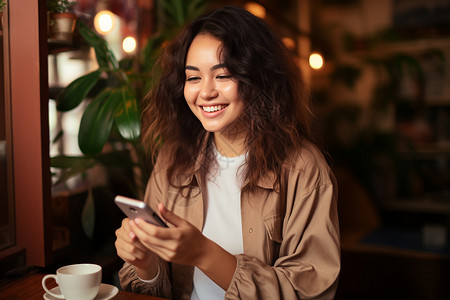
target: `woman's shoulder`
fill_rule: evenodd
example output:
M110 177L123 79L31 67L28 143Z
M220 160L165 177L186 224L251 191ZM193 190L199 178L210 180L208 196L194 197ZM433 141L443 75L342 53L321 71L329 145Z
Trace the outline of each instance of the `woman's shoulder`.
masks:
M311 178L312 180L314 177L318 184L325 184L332 183L332 179L333 177L332 172L323 152L318 145L305 139L302 143L301 147L293 151L288 160L286 161L285 168L287 168L292 175Z
M289 166L296 168L307 165L311 164L328 165L323 152L317 144L312 142L308 140L303 140L300 147L293 150L288 157L286 161Z

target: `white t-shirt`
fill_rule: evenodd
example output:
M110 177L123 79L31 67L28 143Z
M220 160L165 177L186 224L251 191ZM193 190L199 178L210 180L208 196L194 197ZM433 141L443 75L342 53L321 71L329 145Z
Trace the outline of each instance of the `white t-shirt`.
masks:
M206 185L206 195L204 195L205 208L205 224L202 232L205 236L219 245L231 254L238 254L243 253L242 222L241 221L241 189L242 179L240 167L244 162L245 158L245 154L237 157L224 157L214 148L218 165L218 169L213 171L213 176L208 178ZM191 300L203 300L224 299L225 291L209 278L199 269L195 266L193 281L194 287L191 296Z

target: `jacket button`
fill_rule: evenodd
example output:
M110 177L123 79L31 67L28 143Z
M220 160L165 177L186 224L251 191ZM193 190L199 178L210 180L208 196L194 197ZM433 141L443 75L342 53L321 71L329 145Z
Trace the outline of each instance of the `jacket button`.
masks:
M253 228L249 228L249 233L252 233L253 232Z

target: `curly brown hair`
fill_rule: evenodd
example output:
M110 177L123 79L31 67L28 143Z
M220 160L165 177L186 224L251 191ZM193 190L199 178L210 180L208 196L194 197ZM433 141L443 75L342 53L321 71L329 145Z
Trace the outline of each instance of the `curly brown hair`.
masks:
M237 7L223 7L206 14L184 27L181 31L164 49L158 63L161 72L159 81L148 95L148 103L143 113L143 141L155 157L161 141L169 145L173 152L171 164L168 168L168 179L173 185L173 179L193 167L201 149L200 144L206 132L201 123L190 110L184 98L185 66L187 52L194 38L199 34L209 34L222 42L222 55L226 69L238 82L238 90L245 104L245 109L238 120L246 132L246 147L247 153L244 174L244 189L254 190L258 181L272 171L277 177L274 188L279 187L282 166L291 153L300 147L303 139L312 140L310 98L298 68L291 55L280 39L266 23L245 10ZM206 154L202 165L209 169L214 162L214 156Z

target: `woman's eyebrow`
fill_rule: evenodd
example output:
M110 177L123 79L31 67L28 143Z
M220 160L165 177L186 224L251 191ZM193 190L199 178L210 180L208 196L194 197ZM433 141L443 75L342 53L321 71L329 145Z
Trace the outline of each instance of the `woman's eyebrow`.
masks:
M196 67L190 65L186 65L185 68L185 70L189 70L198 71L200 70Z
M221 64L217 64L213 66L212 66L210 70L213 71L218 69L225 68L225 64L223 63L219 63ZM186 65L185 68L185 70L188 70L199 71L199 68L196 67L191 65Z

